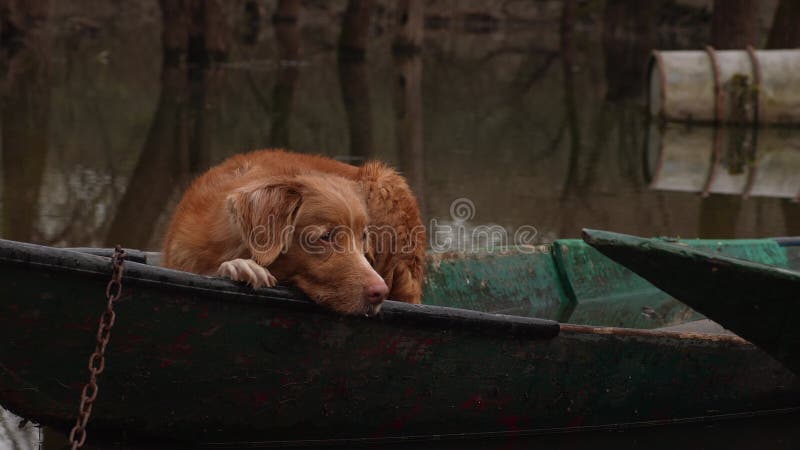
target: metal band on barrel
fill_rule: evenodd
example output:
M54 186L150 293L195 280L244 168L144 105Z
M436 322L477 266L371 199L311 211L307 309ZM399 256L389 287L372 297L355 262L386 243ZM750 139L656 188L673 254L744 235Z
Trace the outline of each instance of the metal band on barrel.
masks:
M719 127L722 121L723 100L722 95L722 87L720 81L720 72L715 49L711 46L706 46L705 50L709 57L711 63L714 80L714 93L715 101L714 118L715 128L713 134L713 158L701 195L704 198L709 196L711 187L715 178L716 169L721 157L721 134Z

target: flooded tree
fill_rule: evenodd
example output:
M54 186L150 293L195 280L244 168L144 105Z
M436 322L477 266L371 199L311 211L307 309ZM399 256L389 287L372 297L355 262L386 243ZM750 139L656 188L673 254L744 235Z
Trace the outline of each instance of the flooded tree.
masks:
M264 14L264 10L262 2L254 0L247 0L244 5L243 35L242 36L244 44L254 45L258 42L261 31L262 18Z
M643 177L637 158L641 151L641 131L645 124L641 114L639 100L645 87L645 63L657 44L658 15L665 2L661 0L644 1L628 0L607 0L603 12L603 25L602 34L606 91L604 103L601 112L597 117L596 138L592 147L598 149L610 137L617 137L616 144L609 143L609 151L617 150L618 154L617 163L625 179L631 183L631 187L635 190L642 189ZM593 173L603 172L599 167ZM612 158L604 158L610 162Z
M780 0L776 10L766 46L771 49L795 48L800 47L800 28L797 23L800 23L800 2L793 0ZM781 207L786 225L786 235L800 235L800 192L797 192L797 198L791 200L787 199L781 200Z
M21 241L34 241L38 217L46 157L49 149L50 110L52 73L50 64L52 40L48 25L51 9L50 0L30 0L26 1L0 1L0 98L0 153L2 157L2 221L0 232L3 238ZM0 446L23 450L34 449L39 441L40 433L32 423L23 424L20 418L5 410L0 406Z
M575 95L574 67L576 56L576 48L574 40L574 27L576 11L576 0L565 0L563 4L560 33L560 42L562 66L563 89L569 139L569 151L568 166L562 189L562 201L570 196L572 188L577 185L578 172L581 149L581 132Z
M222 0L160 0L159 4L162 15L162 21L164 25L162 33L163 53L167 63L176 62L185 62L203 67L207 66L212 62L226 59L231 45L231 34Z
M300 44L301 40L299 26L300 5L299 0L280 0L272 20L275 31L275 35L280 61L277 80L273 88L272 96L271 115L272 123L270 131L270 145L274 147L290 147L290 141L289 122L294 94L299 74L298 64L300 57Z
M370 100L369 82L366 61L366 48L370 30L371 18L374 4L373 0L349 0L343 18L337 51L339 76L342 97L347 116L350 144L350 155L356 160L365 160L373 153L372 130L372 111Z
M406 0L399 2L397 14L398 22L398 31L393 44L393 56L396 69L395 110L398 152L400 166L417 198L423 217L425 217L424 166L425 168L424 149L422 85L423 63L421 54L423 33L424 8L421 0Z
M48 134L50 118L51 80L51 69L50 65L51 43L50 32L47 26L51 6L48 0L32 0L23 2L6 1L0 4L0 19L2 23L2 44L0 48L0 67L2 71L0 90L2 97L2 145L3 185L3 214L2 233L5 238L24 241L31 241L37 220L39 199L48 148Z
M230 32L219 2L214 0L185 2L177 0L161 0L162 24L162 45L163 59L161 77L161 90L155 112L137 163L124 194L117 208L106 238L106 245L121 243L131 248L149 248L155 246L154 237L158 225L175 193L183 189L193 176L210 165L210 139L213 128L208 116L211 89L221 83L222 72L213 64L227 57L230 40Z
M775 12L772 25L767 42L766 48L773 49L795 48L800 47L800 28L797 23L800 23L800 3L796 0L780 0Z
M400 0L397 6L397 32L392 46L394 55L413 55L420 52L423 44L424 24L424 5L421 0Z
M759 26L758 22L759 8L762 2L758 0L714 0L711 24L711 35L710 44L717 49L742 49L749 45L759 47Z
M645 77L643 76L644 64L650 53L656 46L657 14L662 5L662 1L616 0L606 0L603 12L603 23L602 36L607 88L605 97L609 100L614 100L633 97L641 95Z
M371 18L374 7L374 0L349 0L346 9L344 13L338 46L339 60L360 61L364 61L366 54L366 48L370 32Z
M136 166L129 179L128 186L116 209L105 243L110 246L121 243L130 248L149 248L156 226L176 188L184 187L190 172L189 165L189 152L196 150L190 148L191 132L189 116L190 100L190 89L189 82L184 71L173 65L167 65L162 70L161 90L156 109Z

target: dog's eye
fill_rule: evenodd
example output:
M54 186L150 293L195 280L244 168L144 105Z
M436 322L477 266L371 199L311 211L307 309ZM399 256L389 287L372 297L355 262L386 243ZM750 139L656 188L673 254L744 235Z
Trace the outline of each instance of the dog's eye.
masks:
M328 231L326 232L320 236L320 240L327 242L330 242L332 239L332 232L330 231Z

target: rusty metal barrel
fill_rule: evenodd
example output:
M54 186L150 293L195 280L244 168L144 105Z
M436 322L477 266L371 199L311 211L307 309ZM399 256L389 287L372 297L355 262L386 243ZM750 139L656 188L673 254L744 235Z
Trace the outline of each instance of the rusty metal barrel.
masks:
M800 124L800 50L754 50L751 46L745 50L716 50L708 46L704 51L654 51L649 63L648 101L650 114L667 121L725 124Z
M745 197L768 197L800 200L800 130L788 127L707 127L676 124L659 124L654 121L650 124L645 151L645 167L650 189L656 190L694 192L705 196L711 193L738 195Z

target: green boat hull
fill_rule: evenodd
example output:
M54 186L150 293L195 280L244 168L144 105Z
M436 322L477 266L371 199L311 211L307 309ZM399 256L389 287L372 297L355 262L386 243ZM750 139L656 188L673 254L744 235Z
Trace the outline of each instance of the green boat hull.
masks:
M490 253L453 254L449 253L429 254L424 297L425 304L448 306L489 312L544 318L566 323L649 329L660 328L700 319L704 316L626 267L616 263L579 239L557 240L553 245L526 252L512 249L500 249ZM800 269L800 246L790 246L774 239L707 240L681 240L682 245L719 254L784 268Z
M660 239L648 239L616 233L584 229L585 240L611 259L635 271L655 285L699 311L728 329L758 345L800 375L800 330L795 319L800 313L800 272L786 269L786 265L780 266L768 265L713 253L685 245Z
M531 318L489 314L459 309L388 302L377 318L341 317L319 308L294 291L279 289L252 290L231 282L127 262L124 287L89 430L95 436L159 438L199 444L247 442L262 445L295 445L305 443L380 442L489 436L493 437L671 423L796 410L800 405L800 380L769 356L738 337L572 325ZM87 377L86 360L94 345L97 318L104 305L104 289L111 270L108 258L0 240L0 270L5 291L0 306L0 403L22 417L65 430L72 425L80 390Z

